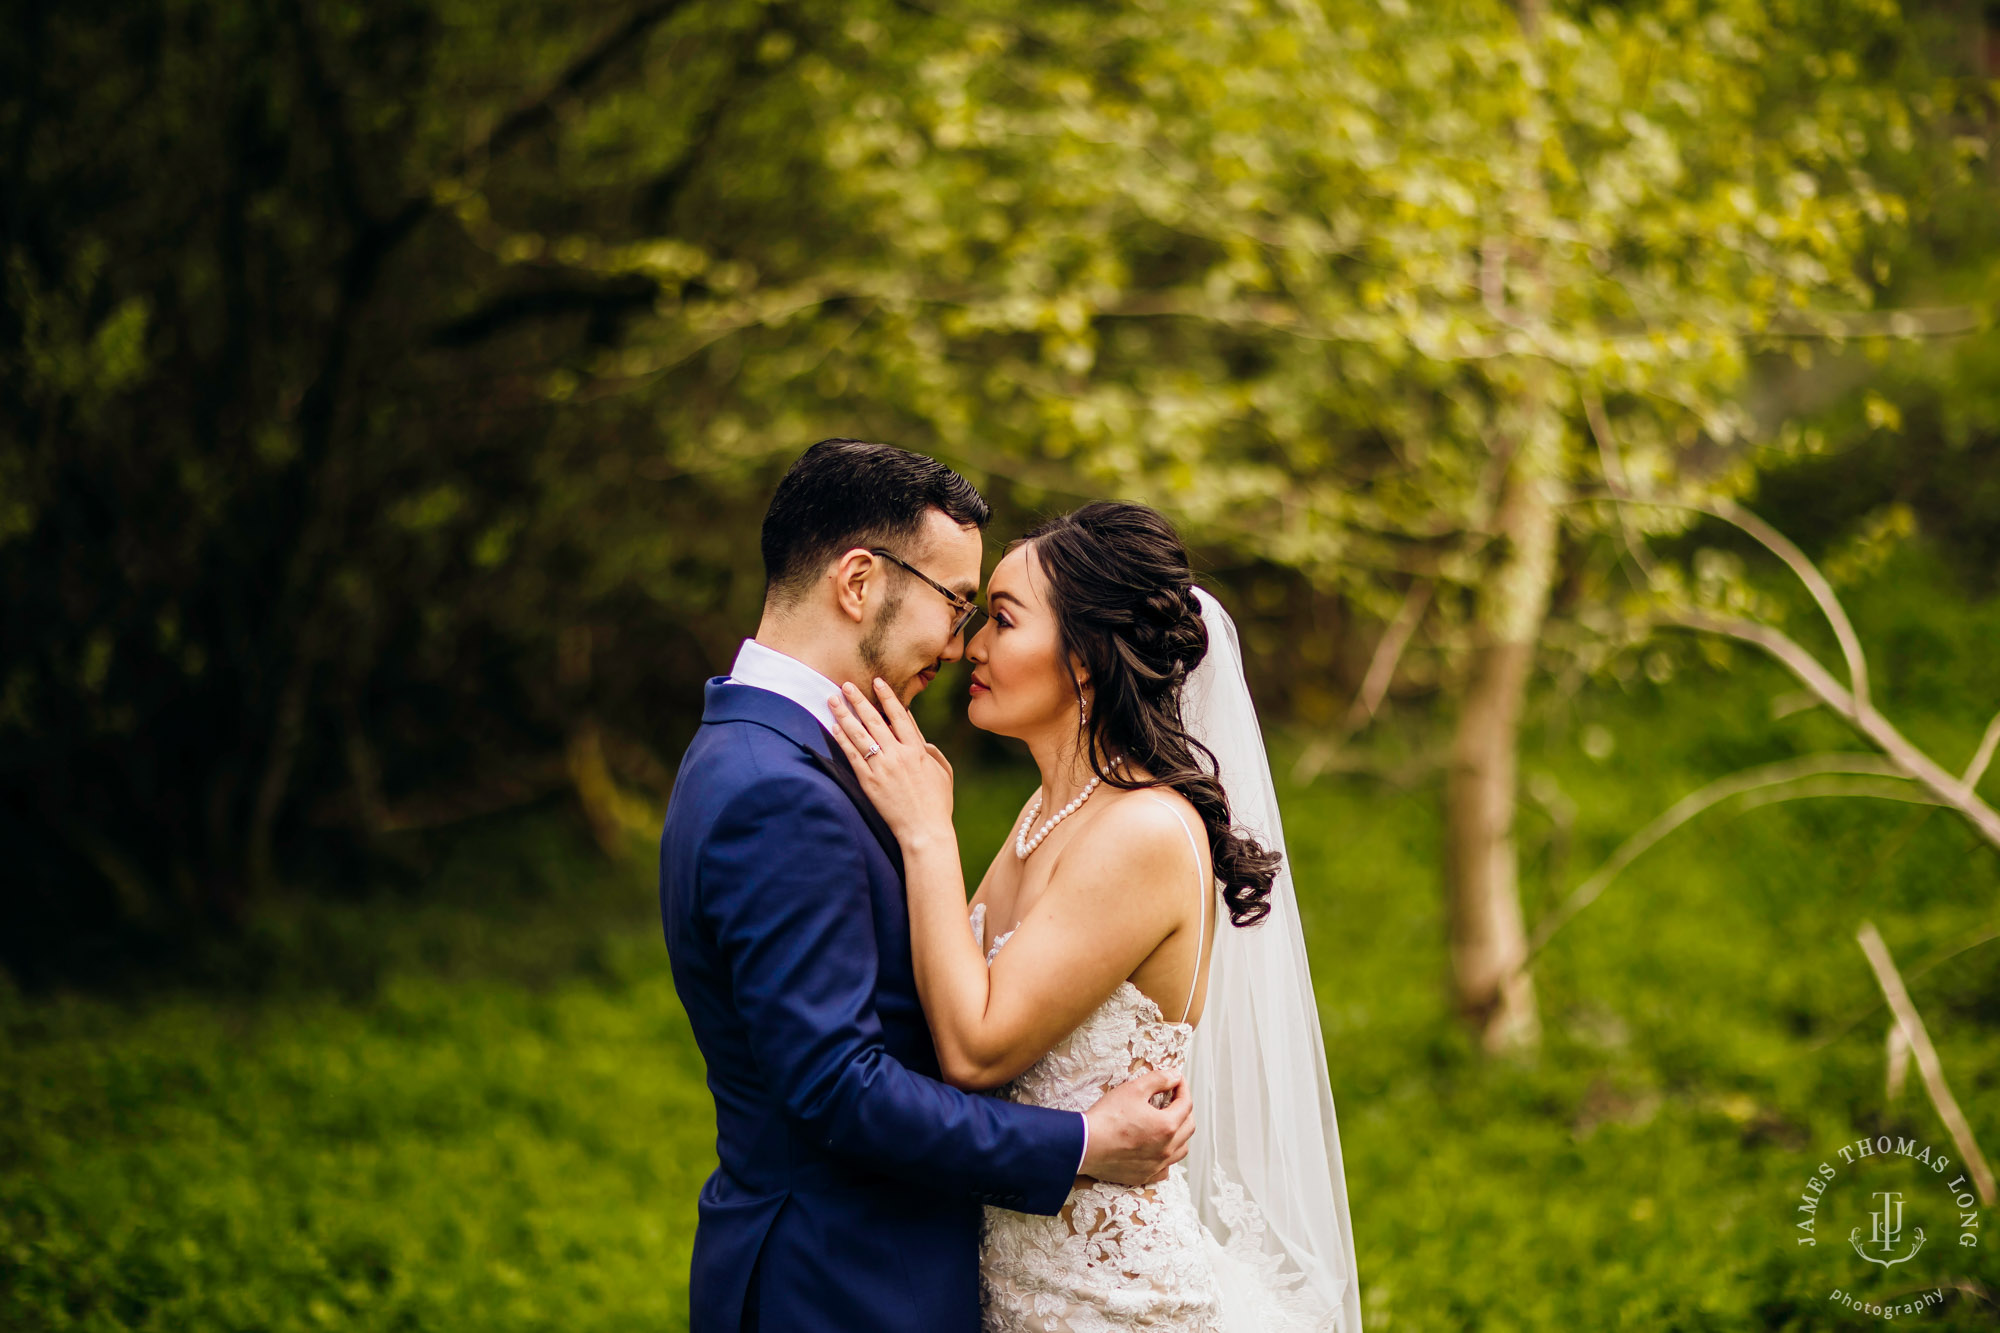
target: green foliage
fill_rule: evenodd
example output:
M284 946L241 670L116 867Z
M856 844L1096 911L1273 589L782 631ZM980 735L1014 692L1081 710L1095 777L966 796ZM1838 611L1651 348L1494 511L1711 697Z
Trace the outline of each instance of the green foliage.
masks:
M1508 5L1150 4L1107 18L1095 6L990 6L962 25L857 10L826 48L803 46L794 59L828 164L852 206L803 266L787 247L732 237L727 259L675 250L679 267L726 266L729 281L644 322L590 374L612 385L649 343L662 371L713 332L753 324L787 328L814 377L766 381L754 401L688 425L765 437L788 405L857 400L931 446L1028 487L1131 494L1162 503L1203 539L1304 571L1386 619L1411 576L1443 583L1435 614L1449 632L1505 560L1495 517L1508 468L1527 467L1534 492L1601 489L1599 447L1582 424L1585 400L1600 397L1641 491L1736 493L1747 483L1753 423L1737 401L1752 351L1818 309L1868 305L1867 255L1898 237L1906 205L1873 179L1878 157L1928 131L1906 98L1913 54L1893 8L1869 2L1799 14L1763 5L1592 7L1525 26ZM1601 561L1585 570L1600 628L1615 627ZM1582 506L1569 514L1576 538L1600 534L1610 510ZM813 342L811 313L832 305L837 339ZM1686 517L1654 510L1640 521L1672 532Z
M601 1329L682 1326L695 1190L712 1163L710 1112L699 1061L672 992L644 871L609 871L574 832L537 820L483 829L435 867L440 886L424 908L386 896L272 928L314 976L272 981L255 1008L225 985L122 1004L65 996L0 999L0 1324L12 1329ZM1705 817L1649 854L1554 942L1537 972L1549 1036L1530 1062L1484 1059L1435 982L1444 965L1435 791L1349 777L1283 793L1336 1094L1370 1328L1860 1328L1826 1306L1833 1287L1868 1293L1955 1277L2000 1291L1993 1240L1961 1250L1934 1231L1920 1278L1871 1281L1843 1245L1795 1246L1792 1205L1807 1170L1865 1132L1947 1141L1914 1082L1893 1105L1884 1101L1882 1039L1887 1020L1852 933L1863 917L1883 925L1965 1110L1990 1153L2000 1138L2000 941L1945 956L1993 927L1994 857L1952 820L1903 807L1828 800ZM1644 679L1537 697L1522 756L1530 790L1567 792L1576 816L1564 838L1529 819L1524 888L1532 917L1661 803L1727 769L1837 743L1839 728L1816 712L1771 717L1778 669L1761 663L1663 686ZM1862 632L1885 644L1884 701L1950 759L1979 725L1955 700L2000 694L1999 668L1976 647L2000 632L2000 604L1935 614L1941 572L1906 550L1854 597ZM1028 776L995 769L970 775L959 808L969 860L1000 841ZM1957 1291L1925 1328L1990 1328L1993 1308ZM1689 687L1708 705L1692 720L1680 702Z
M1525 540L1505 530L1511 494L1562 504L1604 480L1583 409L1601 398L1634 482L1677 494L1741 491L1759 432L1740 396L1752 352L1837 308L1866 308L1913 253L1905 224L1963 214L1980 136L1967 79L1927 59L1918 28L1882 1L1541 6L1314 3L982 4L940 11L884 0L573 5L416 0L367 5L98 3L29 7L0 53L0 129L9 201L0 253L0 829L26 850L4 906L8 965L42 970L89 936L239 923L276 882L402 828L561 786L576 736L597 733L620 780L661 788L698 679L721 666L762 591L747 541L774 473L812 438L857 433L938 451L992 486L1009 517L1080 494L1154 499L1224 564L1274 574L1268 586L1342 600L1343 623L1387 616L1414 578L1437 585L1411 675L1448 687L1475 618L1527 627L1560 579L1558 651L1593 667L1630 633L1602 505L1572 504ZM1324 715L1333 693L1302 653L1297 700ZM1935 143L1951 143L1958 173L1932 192Z

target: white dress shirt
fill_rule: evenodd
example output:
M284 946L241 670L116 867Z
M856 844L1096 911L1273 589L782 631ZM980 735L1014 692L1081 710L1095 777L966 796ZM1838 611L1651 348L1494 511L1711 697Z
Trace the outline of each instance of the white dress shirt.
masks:
M816 670L792 657L749 638L744 640L731 668L729 681L773 692L805 708L831 736L836 725L826 699L841 692L836 684ZM1078 1170L1088 1155L1088 1121L1086 1116L1083 1122L1084 1147Z
M729 679L733 682L767 690L788 699L809 711L828 733L832 734L835 723L826 700L840 692L837 684L806 664L750 638L744 640L731 668Z

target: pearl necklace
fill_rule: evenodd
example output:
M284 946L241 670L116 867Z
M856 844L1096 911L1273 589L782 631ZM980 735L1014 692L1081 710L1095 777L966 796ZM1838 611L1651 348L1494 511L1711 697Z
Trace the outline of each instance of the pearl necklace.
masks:
M1029 837L1028 829L1043 807L1043 793L1038 791L1018 830L1014 846L1018 859L1025 860L1063 820L1070 816L1086 802L1102 781L1098 776L1094 775L1074 799L1051 816ZM1114 771L1122 765L1122 759L1116 759L1108 766Z

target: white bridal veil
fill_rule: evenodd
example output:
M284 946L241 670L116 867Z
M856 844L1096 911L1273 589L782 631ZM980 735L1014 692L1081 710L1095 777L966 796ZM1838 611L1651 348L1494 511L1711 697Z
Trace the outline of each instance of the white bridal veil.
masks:
M1186 1162L1200 1218L1211 1237L1229 1333L1360 1333L1361 1323L1351 1225L1337 1125L1289 859L1278 870L1264 921L1247 929L1218 925L1207 997L1188 1063L1197 1129ZM1234 824L1267 848L1283 853L1285 846L1274 784L1243 667L1240 639L1234 621L1212 595L1197 589L1209 638L1209 652L1184 685L1183 711L1189 732L1215 753Z

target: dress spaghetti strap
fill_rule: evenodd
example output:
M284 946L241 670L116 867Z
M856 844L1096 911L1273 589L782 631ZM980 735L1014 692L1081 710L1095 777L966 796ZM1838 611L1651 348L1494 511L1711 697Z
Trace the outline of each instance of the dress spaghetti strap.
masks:
M1195 966L1189 993L1180 1022L1185 1024L1200 983L1204 958L1205 930L1207 911L1207 888L1198 884L1198 930ZM1194 853L1198 879L1200 878L1200 850L1192 831L1172 804L1156 794L1148 793L1153 799L1169 809L1187 836Z

